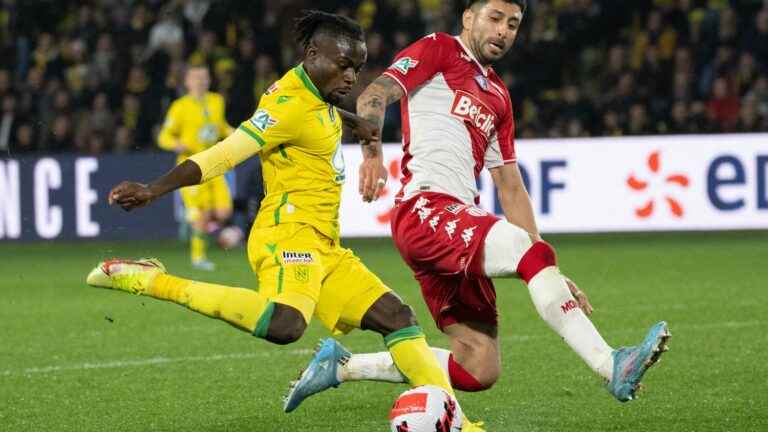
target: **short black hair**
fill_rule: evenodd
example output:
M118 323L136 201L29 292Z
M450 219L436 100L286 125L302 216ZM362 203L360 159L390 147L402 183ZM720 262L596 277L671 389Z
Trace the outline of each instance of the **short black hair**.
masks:
M485 4L490 0L464 0L464 6L465 6L464 10L470 9L472 7L476 4ZM521 8L521 12L524 14L527 8L527 0L503 0L508 3L517 4Z
M340 15L328 13L317 10L303 10L300 15L295 21L295 30L297 42L306 50L309 46L313 37L319 33L324 33L333 36L340 36L347 37L353 40L364 41L364 31L358 23L347 17Z

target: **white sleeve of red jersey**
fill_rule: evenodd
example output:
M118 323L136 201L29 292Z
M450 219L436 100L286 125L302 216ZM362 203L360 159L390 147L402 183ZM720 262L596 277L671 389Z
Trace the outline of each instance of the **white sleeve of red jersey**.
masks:
M514 145L514 119L510 108L502 118L500 126L492 138L486 151L484 160L486 168L492 168L516 162L516 155Z
M393 64L383 73L397 82L403 89L406 95L430 79L442 69L443 64L445 47L449 40L450 36L438 33L434 33L421 39L407 47L398 53Z

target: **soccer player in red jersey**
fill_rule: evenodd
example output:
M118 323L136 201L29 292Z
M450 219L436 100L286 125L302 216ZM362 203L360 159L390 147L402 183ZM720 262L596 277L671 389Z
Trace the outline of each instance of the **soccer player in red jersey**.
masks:
M526 7L526 0L468 0L462 18L463 31L457 37L440 32L426 36L398 53L393 64L360 95L357 105L359 115L383 126L386 106L400 100L403 136L402 188L398 194L391 224L394 241L402 256L413 271L435 323L449 338L451 350L433 349L456 390L475 391L487 389L497 381L501 370L497 321L496 294L491 278L522 278L539 315L607 384L608 390L620 401L632 400L643 375L665 350L670 333L665 322L655 324L640 345L616 349L607 344L587 316L593 310L585 294L558 270L554 248L540 238L530 200L518 168L514 142L514 122L509 92L490 64L502 58L514 44ZM366 379L398 382L403 380L386 353L354 354L338 371L339 382ZM388 174L382 162L381 142L368 142L363 146L364 160L360 168L360 192L366 201L376 200ZM488 169L498 190L505 221L478 208L477 179L484 167Z

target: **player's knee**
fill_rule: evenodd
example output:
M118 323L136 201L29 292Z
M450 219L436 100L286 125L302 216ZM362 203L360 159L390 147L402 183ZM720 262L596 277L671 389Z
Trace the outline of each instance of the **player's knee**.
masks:
M362 328L375 331L385 336L398 330L417 325L416 316L412 309L401 301L395 294L388 293L375 302L366 313L361 323Z
M407 304L401 303L396 309L395 313L392 317L391 327L390 332L392 332L405 328L414 326L418 324L415 313L411 307Z
M276 305L274 313L265 339L275 344L284 345L298 341L302 336L307 326L301 313L297 310L291 307L284 305Z
M498 380L500 376L500 368L497 363L496 365L488 365L485 367L475 371L473 374L476 380L478 385L475 391L480 391L490 389Z
M556 254L554 248L546 242L542 241L536 241L523 256L518 265L517 272L521 278L527 283L535 276L545 268L556 265Z

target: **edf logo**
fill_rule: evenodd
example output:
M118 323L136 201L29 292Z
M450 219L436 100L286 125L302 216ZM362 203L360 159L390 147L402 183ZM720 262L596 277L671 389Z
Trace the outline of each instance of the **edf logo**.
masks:
M536 196L540 205L540 213L543 215L549 215L552 211L553 195L557 192L565 192L567 185L564 179L568 166L568 162L564 159L554 159L548 160L544 159L539 162L538 171L539 175L538 180L539 189L533 189L529 171L523 163L518 162L518 166L526 189L532 198ZM497 214L504 214L499 199L498 194L494 194L494 212Z
M715 208L722 211L735 211L746 207L747 197L744 192L750 189L746 187L751 179L748 178L745 163L739 157L732 155L724 155L716 158L711 162L707 171L707 191L708 199ZM768 155L757 155L754 161L756 186L754 190L756 194L755 205L758 210L768 210Z

